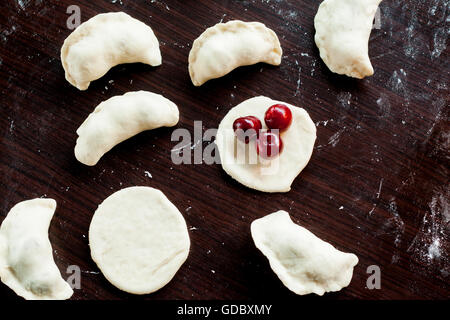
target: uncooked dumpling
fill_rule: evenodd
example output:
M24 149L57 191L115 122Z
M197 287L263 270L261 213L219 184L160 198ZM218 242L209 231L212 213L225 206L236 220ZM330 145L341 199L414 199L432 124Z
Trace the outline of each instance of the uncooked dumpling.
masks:
M258 22L244 22L239 20L235 20L224 23L219 23L203 32L194 42L191 50L189 54L189 71L192 82L195 86L199 86L211 79L222 77L238 67L250 65L262 62L278 66L281 62L282 50L277 35L263 24Z
M75 155L78 160L84 164L91 166L95 165L105 153L121 142L143 131L154 129L161 127L170 127L176 125L179 119L179 111L176 105L171 101L161 95L145 91L138 91L136 92L129 92L121 96L115 96L99 104L78 129L77 131L78 137L75 148Z
M321 58L331 71L340 74L344 74L348 76L361 79L374 73L368 54L368 46L369 38L373 24L373 20L379 4L382 0L325 0L320 5L314 20L315 30L316 28L315 41L320 51Z
M38 198L17 203L10 211L0 227L0 275L1 281L13 290L18 295L28 300L61 300L68 299L72 296L73 291L67 282L63 280L53 258L51 245L48 236L49 225L56 208L56 202L52 199L44 199Z
M149 26L123 12L112 12L97 15L82 24L70 34L64 42L61 51L61 59L67 81L82 91L89 87L90 82L100 78L109 71L109 69L119 64L139 62L153 66L159 66L162 60L158 40Z
M352 278L354 266L359 262L355 254L341 252L328 243L320 239L306 229L294 223L286 211L279 211L251 222L251 233L256 246L268 259L271 267L285 286L295 293L301 295L312 293L322 295L326 292L337 291L349 285Z
M148 187L130 187L116 192L103 201L94 214L89 230L89 240L92 257L105 277L115 286L124 291L135 294L146 294L151 293L165 286L172 278L187 258L189 253L190 241L185 220L178 210L161 191Z

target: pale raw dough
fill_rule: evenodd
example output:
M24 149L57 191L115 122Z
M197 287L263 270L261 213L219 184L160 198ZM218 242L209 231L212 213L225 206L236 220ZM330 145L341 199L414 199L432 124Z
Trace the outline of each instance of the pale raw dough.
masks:
M294 223L286 211L279 211L251 222L251 233L256 246L268 259L271 267L285 286L295 293L301 295L312 293L322 295L326 292L338 291L349 285L352 278L354 266L359 262L355 254L341 252L328 243L320 239L306 229Z
M151 293L163 287L170 281L187 258L189 253L190 241L185 220L179 211L166 197L161 191L148 187L129 187L121 190L113 194L102 202L93 216L89 231L89 239L92 258L96 263L103 274L113 285L124 291L135 294L146 294Z
M115 96L99 104L78 129L77 131L78 137L75 148L75 155L78 160L84 164L92 166L96 164L102 156L116 145L125 140L143 131L163 127L170 127L176 125L179 119L179 111L176 105L171 101L161 95L145 91L138 91L136 92L129 92L121 96Z
M325 0L320 5L314 21L316 31L315 38L316 44L320 51L320 55L322 59L331 71L340 74L344 74L348 76L361 79L374 73L368 54L368 46L369 38L373 24L373 20L378 6L381 0Z
M111 68L119 64L140 62L153 66L159 66L162 61L158 40L149 26L123 12L112 12L97 15L82 24L70 34L64 42L61 51L61 59L67 81L82 91L89 87L90 82L100 78Z
M220 123L215 142L218 148L223 169L232 177L247 187L266 192L288 192L293 181L308 163L312 153L316 137L316 129L315 125L305 110L287 103L270 99L266 97L260 96L246 100L230 110ZM293 117L291 126L284 132L280 133L284 146L280 155L271 161L243 161L242 155L249 154L249 159L258 159L255 145L251 142L247 145L236 139L232 127L233 123L237 118L250 115L258 117L261 121L263 129L267 129L264 122L264 114L269 107L278 103L286 104L290 109Z
M52 248L48 236L48 229L56 207L56 202L52 199L44 199L38 198L17 203L10 211L2 223L0 229L0 280L9 287L18 295L28 300L64 300L72 297L73 291L68 283L64 281L53 259Z
M222 77L238 67L250 65L262 62L274 65L278 65L281 63L282 51L277 35L263 24L258 22L244 22L239 20L236 20L225 23L219 23L203 32L194 42L191 50L189 54L189 71L192 82L195 86L199 86L211 79Z

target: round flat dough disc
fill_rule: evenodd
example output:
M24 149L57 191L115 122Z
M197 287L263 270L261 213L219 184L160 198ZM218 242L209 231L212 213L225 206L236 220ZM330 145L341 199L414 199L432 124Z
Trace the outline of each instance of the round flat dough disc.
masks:
M316 129L315 125L305 110L287 103L273 100L267 97L259 96L244 101L230 110L220 123L216 137L216 143L220 156L223 169L233 178L247 187L265 192L288 192L293 181L309 162L313 149L316 137ZM232 127L233 123L237 118L245 116L257 116L261 121L263 129L267 129L264 120L265 111L271 106L279 103L284 104L290 108L293 117L291 125L288 129L280 134L284 146L280 155L272 160L263 160L257 156L255 142L246 144L236 139Z
M111 195L100 204L91 221L89 232L89 239L92 258L107 279L115 286L124 291L135 294L148 294L161 288L169 282L188 257L190 245L190 241L185 220L179 211L160 190L148 187L129 187L121 190Z

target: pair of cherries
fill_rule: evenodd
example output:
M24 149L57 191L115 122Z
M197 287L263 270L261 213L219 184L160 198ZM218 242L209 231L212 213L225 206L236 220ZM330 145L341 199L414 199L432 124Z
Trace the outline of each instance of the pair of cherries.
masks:
M247 116L236 119L233 124L233 129L238 139L247 144L251 141L256 140L256 150L258 155L263 158L268 159L276 157L282 150L283 146L283 142L279 134L290 126L292 119L292 114L290 109L286 105L280 104L275 104L268 108L265 114L264 119L265 123L269 129L266 131L261 131L262 127L261 121L256 116ZM271 131L275 129L278 131Z

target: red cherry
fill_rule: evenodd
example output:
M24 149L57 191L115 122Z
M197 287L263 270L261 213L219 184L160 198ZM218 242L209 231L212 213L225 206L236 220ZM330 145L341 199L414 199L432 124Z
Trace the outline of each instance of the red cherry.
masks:
M273 132L269 130L265 132L260 133L256 144L257 150L258 155L264 159L268 159L273 158L280 154L283 148L283 143L279 133Z
M268 128L273 129L277 129L281 131L287 129L290 125L292 121L292 114L290 109L286 105L280 104L275 104L268 108L268 110L266 111L264 120Z
M251 116L245 116L247 117L242 117L235 120L233 124L233 129L237 138L247 144L251 140L253 140L257 138L262 127L261 121L257 117Z

